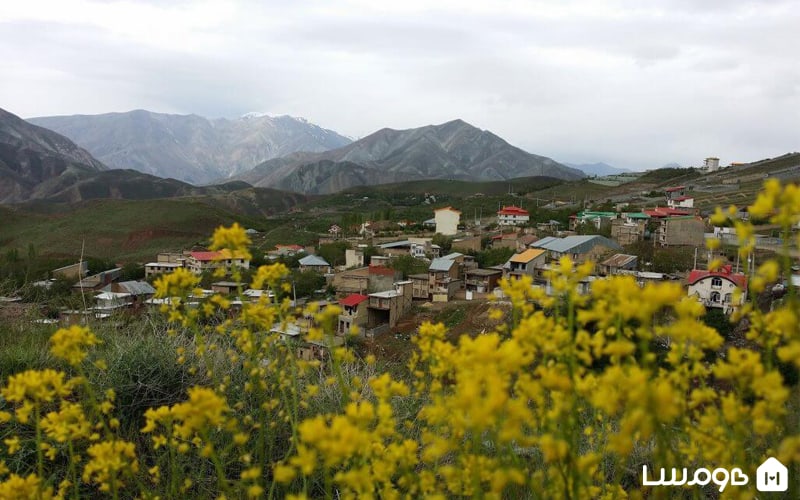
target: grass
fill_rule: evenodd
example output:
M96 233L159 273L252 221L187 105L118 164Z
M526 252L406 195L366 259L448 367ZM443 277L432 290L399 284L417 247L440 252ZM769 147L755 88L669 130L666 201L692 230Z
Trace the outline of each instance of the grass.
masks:
M449 329L459 325L466 319L467 307L466 305L450 305L446 307L434 317L434 323L441 322Z
M20 209L4 220L1 244L4 250L9 248L26 249L31 243L41 255L79 256L83 244L85 255L124 262L151 259L160 251L179 250L207 240L216 227L238 222L247 227L266 228L270 223L265 219L239 215L197 199L182 199L141 200L94 200L71 206L61 206L62 212L56 214L51 206L45 211L38 207L33 207L33 211Z

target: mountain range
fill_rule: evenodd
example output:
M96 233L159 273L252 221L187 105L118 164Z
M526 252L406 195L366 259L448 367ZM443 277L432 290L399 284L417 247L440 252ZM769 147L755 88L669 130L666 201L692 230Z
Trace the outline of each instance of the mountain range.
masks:
M41 197L47 193L73 183L80 179L105 170L106 166L70 140L50 130L32 124L0 108L0 203L13 203Z
M156 113L144 110L135 110L130 112L93 115L78 115L29 118L29 122L58 132L85 148L93 155L111 168L131 169L165 178L173 178L196 185L206 184L244 172L265 161L299 151L323 151L343 146L352 142L348 138L299 118L284 116L273 117L254 113L235 119L209 119L196 115L180 115Z
M264 162L252 170L234 177L254 185L305 193L326 194L361 185L372 185L423 179L446 179L476 181L503 180L521 177L540 176L573 181L585 177L583 172L558 163L549 158L528 153L511 145L493 133L479 129L461 120L454 120L443 124L403 130L385 128L345 146L325 152L299 152Z

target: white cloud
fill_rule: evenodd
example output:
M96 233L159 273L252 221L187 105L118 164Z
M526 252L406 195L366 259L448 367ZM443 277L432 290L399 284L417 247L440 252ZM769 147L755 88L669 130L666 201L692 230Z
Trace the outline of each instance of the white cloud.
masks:
M461 117L528 150L567 161L604 161L630 167L650 167L672 161L693 164L710 154L745 161L797 149L795 134L800 122L800 79L795 62L800 11L794 1L751 2L742 0L697 2L687 0L545 1L436 1L375 2L370 0L152 2L71 0L0 2L0 60L4 61L0 106L23 116L117 111L136 108L212 116L235 116L251 110L300 115L351 136L363 136L383 126L407 128Z

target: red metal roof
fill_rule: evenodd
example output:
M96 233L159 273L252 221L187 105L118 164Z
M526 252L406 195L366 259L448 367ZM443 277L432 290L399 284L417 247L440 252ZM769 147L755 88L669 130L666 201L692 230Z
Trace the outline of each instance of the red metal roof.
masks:
M204 261L202 262L211 261L221 258L221 253L217 251L194 251L190 253L191 257L199 261Z
M651 217L661 218L675 216L691 215L691 212L684 210L667 207L657 207L654 209L649 209L643 210L644 213Z
M519 207L511 205L513 206L505 206L496 213L499 215L529 215L528 211Z
M686 189L685 188L685 186L676 186L678 187L674 187L666 188L665 191L668 192L673 192Z
M369 265L368 274L374 274L388 276L393 276L395 272L392 268L390 268L383 266L377 266Z
M355 306L369 299L369 297L365 295L357 294L352 294L342 299L338 302L343 306Z
M729 264L717 271L697 270L692 270L688 277L688 285L692 285L705 278L718 277L726 279L730 281L742 289L746 289L747 285L747 278L744 274L732 273L732 268Z

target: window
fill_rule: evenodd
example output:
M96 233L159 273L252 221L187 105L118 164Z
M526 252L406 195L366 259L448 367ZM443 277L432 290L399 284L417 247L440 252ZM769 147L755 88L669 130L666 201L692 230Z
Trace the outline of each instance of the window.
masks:
M719 277L713 277L711 281L711 286L717 288L721 287L722 285L722 279Z
M720 301L720 293L715 291L711 293L710 297L710 301L715 303L719 303Z
M726 293L724 297L724 303L731 303L732 299L732 294L730 293Z

